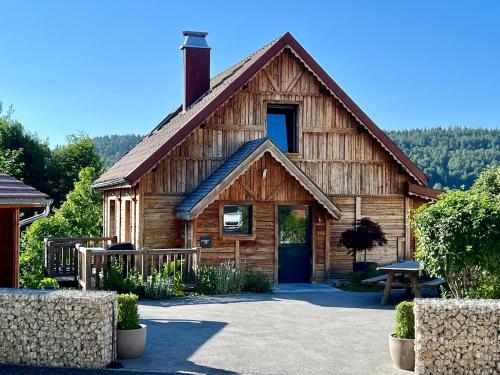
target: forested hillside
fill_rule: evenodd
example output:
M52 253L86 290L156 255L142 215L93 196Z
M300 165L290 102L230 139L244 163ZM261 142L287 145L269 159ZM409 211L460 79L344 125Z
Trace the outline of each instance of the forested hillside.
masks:
M438 188L449 187L457 187L464 185L469 188L473 181L485 167L491 164L500 165L500 129L468 128L433 128L429 129L418 129L395 131L389 131L388 134L417 165L422 169L429 179L429 186Z
M430 129L418 129L395 131L389 131L388 134L418 166L422 169L429 179L429 185L437 188L465 186L470 187L472 182L488 164L500 164L500 129L464 128L432 128ZM93 138L96 148L108 167L140 140L141 135L128 135L111 135Z
M100 155L104 162L107 167L111 166L114 162L118 160L121 156L133 147L142 137L141 135L129 134L123 135L109 135L94 137L93 139L96 151Z

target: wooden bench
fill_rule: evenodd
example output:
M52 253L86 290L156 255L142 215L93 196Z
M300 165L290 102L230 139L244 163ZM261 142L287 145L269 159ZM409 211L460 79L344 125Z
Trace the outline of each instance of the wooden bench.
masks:
M421 283L419 285L420 288L437 289L442 285L446 283L447 282L443 279L441 278L437 278L435 279Z
M411 289L412 287L412 285L410 281L406 282L402 281L400 281L394 280L396 281L392 281L391 286L392 288L397 289ZM387 285L387 281L386 281L383 280L378 282L379 284L380 285L385 286Z
M362 280L361 283L362 284L368 286L373 286L379 283L379 282L387 280L388 275L386 274L382 274L384 275L381 275L367 279Z

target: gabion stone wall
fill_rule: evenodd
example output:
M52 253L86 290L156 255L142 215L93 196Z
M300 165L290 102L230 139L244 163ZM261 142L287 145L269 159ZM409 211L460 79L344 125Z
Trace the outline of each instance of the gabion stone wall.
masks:
M112 292L74 291L47 291L23 289L0 289L0 363L6 363L69 367L103 368L116 359L115 340L116 294Z
M500 300L465 300L443 299L416 299L414 308L415 316L415 346L416 356L415 373L420 374L500 374Z

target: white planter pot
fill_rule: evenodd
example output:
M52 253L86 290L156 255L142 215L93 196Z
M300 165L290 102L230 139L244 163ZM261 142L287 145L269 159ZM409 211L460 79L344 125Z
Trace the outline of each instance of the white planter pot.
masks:
M405 370L409 370L413 371L415 366L415 360L414 339L403 339L395 337L394 334L389 336L389 347L391 356L393 363L396 368Z
M140 324L140 328L136 329L128 330L117 330L117 354L119 358L125 359L136 358L142 355L144 350L145 346L147 331L147 326L143 324Z

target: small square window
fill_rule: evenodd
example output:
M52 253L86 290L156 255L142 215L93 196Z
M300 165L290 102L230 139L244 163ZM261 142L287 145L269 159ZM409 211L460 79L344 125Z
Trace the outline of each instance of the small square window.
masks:
M252 205L224 205L223 214L223 233L226 235L252 235Z
M298 138L297 115L297 110L298 106L296 105L269 104L267 108L267 135L283 152L292 153L298 153Z

